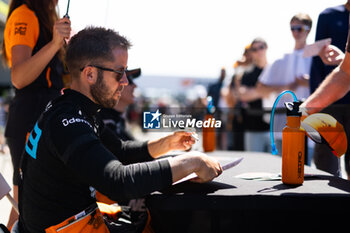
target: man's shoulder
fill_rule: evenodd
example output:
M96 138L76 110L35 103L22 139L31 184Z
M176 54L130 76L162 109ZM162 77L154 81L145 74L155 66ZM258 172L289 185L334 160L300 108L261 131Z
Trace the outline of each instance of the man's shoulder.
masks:
M43 113L44 118L59 117L57 116L64 115L79 115L79 109L76 104L69 100L63 96L61 96L49 102L46 107Z
M78 103L59 99L58 101L56 100L49 104L39 121L39 128L42 129L42 133L45 139L44 143L46 143L45 147L50 147L50 150L55 152L55 154L62 158L64 162L67 162L71 155L74 154L78 147L81 148L85 148L99 140L98 133L98 127L80 108Z
M335 14L343 13L347 12L347 11L344 5L337 5L339 6L329 7L327 8L320 13L320 16L329 16Z
M120 120L122 113L119 112L114 109L110 108L102 108L99 112L98 114L101 119L104 120L112 120L116 122L118 122Z
M77 123L83 123L87 125L91 128L93 128L90 122L87 121L83 115L83 113L77 104L69 100L63 96L62 96L50 102L43 113L41 118L38 123L45 124L46 126L50 126L54 125L60 127L65 127L70 126Z

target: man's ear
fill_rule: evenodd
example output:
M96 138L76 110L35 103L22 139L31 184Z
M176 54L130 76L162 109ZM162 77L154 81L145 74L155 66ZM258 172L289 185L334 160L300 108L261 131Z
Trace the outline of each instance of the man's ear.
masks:
M95 83L97 79L97 69L93 67L87 66L87 68L86 66L82 72L83 78L83 79L87 81L90 84L95 84Z

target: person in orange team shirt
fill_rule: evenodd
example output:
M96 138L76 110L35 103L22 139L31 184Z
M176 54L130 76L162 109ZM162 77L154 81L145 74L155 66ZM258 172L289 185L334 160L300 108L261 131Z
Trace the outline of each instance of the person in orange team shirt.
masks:
M36 121L47 104L52 99L60 95L61 90L63 87L62 75L64 70L62 60L64 49L64 38L69 38L71 29L70 24L70 20L66 18L59 19L56 10L57 0L13 0L10 4L9 11L4 32L3 52L2 57L11 69L11 81L15 89L15 96L10 105L7 125L6 126L5 135L10 151L14 170L13 179L14 198L18 201L19 166L21 156L23 152L27 135L32 129ZM8 226L10 227L18 217L13 208L9 219Z

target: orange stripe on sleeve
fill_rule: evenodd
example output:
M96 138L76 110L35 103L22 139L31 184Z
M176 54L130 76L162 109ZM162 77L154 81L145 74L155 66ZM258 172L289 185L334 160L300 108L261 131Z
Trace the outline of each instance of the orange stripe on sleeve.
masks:
M46 73L46 77L48 84L49 89L52 85L52 81L51 83L50 76L51 69L49 66Z
M25 140L26 144L28 140L30 135L30 132L27 132L26 137L26 142Z

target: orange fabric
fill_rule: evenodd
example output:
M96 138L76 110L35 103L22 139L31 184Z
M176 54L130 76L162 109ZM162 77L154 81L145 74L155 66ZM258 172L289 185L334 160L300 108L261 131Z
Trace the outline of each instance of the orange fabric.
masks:
M347 137L343 127L335 118L328 114L322 113L316 113L306 117L303 123L311 127L317 131L328 144L331 148L336 156L340 157L346 152L348 143L347 142ZM311 138L313 136L307 135Z
M108 197L97 191L96 192L96 199L99 203L100 202L108 204L113 204L117 202L115 201L114 201L108 198Z
M103 210L100 208L103 208L102 205L108 205L108 206L116 203L116 202L110 199L106 196L97 191L96 190L96 195L97 203L103 215L103 211L104 212L107 214L109 211L109 207ZM142 233L154 233L154 231L151 225L151 216L149 211L147 210L148 217L146 225ZM113 212L111 215L112 216L114 216ZM116 213L117 214L120 212ZM121 212L121 209L120 210Z
M54 226L52 226L46 229L45 230L46 233L58 233L56 232L65 233L109 233L109 231L105 223L102 215L98 209L97 210L80 218L75 216L73 216L58 224Z
M142 233L154 233L154 231L151 225L151 216L149 211L147 210L148 217L146 225Z
M25 143L27 143L28 139L30 135L30 132L27 132L26 137Z
M11 50L13 46L20 45L24 45L28 46L33 49L37 42L39 35L40 30L39 27L39 22L34 12L28 8L25 3L14 10L10 16L6 24L4 32L5 50L9 60L9 65L11 68Z
M50 76L51 69L49 66L46 73L46 77L49 89L52 85L52 81L51 83Z

